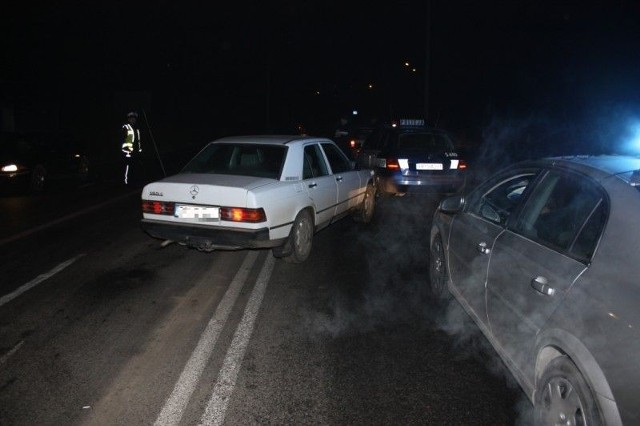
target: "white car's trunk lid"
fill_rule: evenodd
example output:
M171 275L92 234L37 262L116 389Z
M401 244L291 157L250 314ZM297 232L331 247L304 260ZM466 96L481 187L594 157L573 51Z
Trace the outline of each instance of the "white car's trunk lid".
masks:
M199 174L178 174L144 186L142 199L195 204L238 207L257 207L247 205L248 192L259 187L276 183L273 179L231 175Z

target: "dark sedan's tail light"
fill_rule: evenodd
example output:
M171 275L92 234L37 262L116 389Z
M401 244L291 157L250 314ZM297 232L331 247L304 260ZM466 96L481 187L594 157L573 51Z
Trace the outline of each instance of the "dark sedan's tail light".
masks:
M464 160L460 159L458 165L458 169L463 170L467 168L467 164Z
M220 219L223 220L237 222L242 222L257 223L266 221L266 215L264 209L260 208L254 209L248 208L226 207L220 207Z
M142 209L143 213L157 214L164 215L174 215L175 203L171 202L156 201L146 200L142 200Z
M393 158L386 158L385 161L385 167L390 170L398 170L400 169L400 165L397 159Z

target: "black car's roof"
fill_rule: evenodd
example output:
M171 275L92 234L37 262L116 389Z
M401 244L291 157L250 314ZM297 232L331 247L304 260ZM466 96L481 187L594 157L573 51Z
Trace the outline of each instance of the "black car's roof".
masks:
M396 126L388 124L384 124L373 129L376 130L382 130L396 132L424 132L447 133L444 129L437 128L426 125L400 125Z
M523 161L518 165L527 165L549 167L569 168L586 174L598 180L604 179L613 176L618 176L622 179L628 181L630 176L624 175L640 170L640 157L628 155L580 155L551 157L530 161Z

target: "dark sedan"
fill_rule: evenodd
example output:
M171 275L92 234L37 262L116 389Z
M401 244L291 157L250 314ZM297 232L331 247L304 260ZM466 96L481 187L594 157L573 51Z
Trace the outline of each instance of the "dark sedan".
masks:
M637 245L640 240L640 192L640 158L621 156L587 156L549 159L520 163L496 174L466 196L456 195L443 200L435 214L430 236L430 274L432 289L436 295L445 296L450 292L479 326L534 404L537 424L605 424L609 425L640 424L640 364L637 359L640 354L640 252Z
M447 132L425 125L422 119L399 120L399 121L379 126L367 137L358 153L358 161L360 166L375 169L377 186L380 194L404 195L408 192L459 192L465 187L467 162L459 156L452 138Z

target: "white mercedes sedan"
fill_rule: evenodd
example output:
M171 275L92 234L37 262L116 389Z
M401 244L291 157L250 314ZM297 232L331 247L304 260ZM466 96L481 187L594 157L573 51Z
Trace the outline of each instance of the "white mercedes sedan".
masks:
M142 192L142 229L152 237L206 251L218 249L234 250L252 248L271 248L274 255L292 263L300 263L306 260L311 252L313 233L350 214L356 221L369 223L373 216L376 196L372 170L358 170L331 139L303 136L264 136L226 137L210 142L177 174L146 185Z

